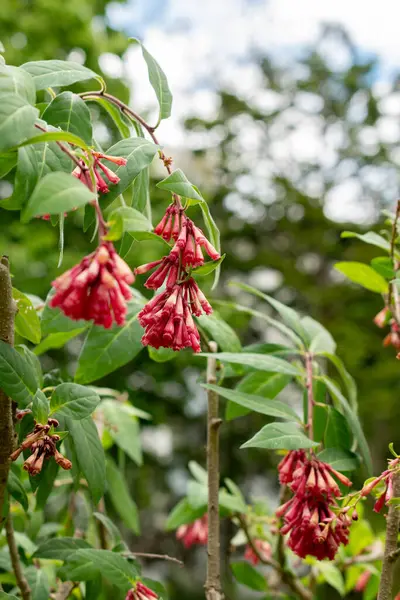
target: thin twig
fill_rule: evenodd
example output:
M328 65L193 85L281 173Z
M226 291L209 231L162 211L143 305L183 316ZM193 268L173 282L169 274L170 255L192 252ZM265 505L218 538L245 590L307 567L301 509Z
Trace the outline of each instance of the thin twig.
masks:
M63 582L60 586L56 593L54 597L54 600L66 600L70 595L73 590L73 589L79 585L79 583L69 582Z
M7 542L10 554L11 561L17 584L20 590L23 600L31 600L31 590L27 580L26 579L21 566L18 550L15 538L11 514L8 516L5 523L5 529Z
M398 548L398 549L392 552L391 553L388 557L388 560L391 562L395 562L400 556L400 548Z
M307 427L309 438L313 441L313 411L315 403L313 391L313 363L312 361L313 357L310 352L306 352L305 356L306 370L306 383L308 403L307 418Z
M219 492L219 431L222 420L219 417L219 398L216 392L210 390L207 392L208 400L207 439L207 462L208 484L208 537L207 552L208 556L207 565L207 576L205 585L206 597L207 600L223 600L221 585L220 542ZM212 356L207 359L207 383L212 384L216 383L217 360ZM209 350L214 353L217 351L217 344L211 340L208 344Z
M386 529L385 546L380 583L378 595L378 600L391 600L392 595L394 564L393 555L397 550L397 544L400 520L400 513L396 505L390 505L386 521ZM400 474L395 474L393 474L393 489L394 497L400 497Z
M87 168L86 165L81 165L80 161L79 160L62 142L56 141L55 142L64 153L68 155L71 160L78 166L84 170ZM35 127L40 130L47 133L48 131L43 127L35 123Z
M131 551L122 553L123 556L128 557L139 557L143 558L164 560L178 564L182 568L184 565L183 561L176 558L168 555L149 553Z
M296 594L296 597L302 600L313 600L313 596L311 592L307 590L291 571L289 571L272 558L265 558L259 551L249 531L245 517L239 513L237 517L240 523L242 529L250 546L260 562L265 565L270 566L278 572L283 582L287 584L290 589Z

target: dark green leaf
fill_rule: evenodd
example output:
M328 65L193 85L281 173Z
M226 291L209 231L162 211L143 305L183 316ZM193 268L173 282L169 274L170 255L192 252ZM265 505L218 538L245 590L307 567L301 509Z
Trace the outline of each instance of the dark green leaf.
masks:
M354 411L357 412L357 388L354 379L346 369L341 359L336 355L325 352L321 352L321 355L328 359L336 368L346 388L348 397L351 405Z
M327 407L328 413L327 423L325 429L324 444L326 448L338 448L348 450L351 448L352 442L352 437L346 418L337 410L330 406Z
M137 507L132 498L125 481L124 477L111 459L108 459L106 467L107 487L107 492L116 511L126 526L138 535L140 531L139 519Z
M245 393L235 390L220 387L220 386L209 384L202 384L202 387L214 391L227 400L234 402L258 413L283 419L298 420L298 417L293 409L286 404L277 400L272 400L265 397Z
M89 150L87 144L78 136L72 133L63 131L49 126L49 130L43 133L34 136L28 139L20 144L21 146L25 146L37 144L41 144L47 142L64 141L81 148L85 150Z
M258 591L264 591L264 592L268 590L268 585L265 577L259 572L251 565L246 562L243 561L239 562L232 562L230 565L232 569L233 574L236 580L243 585L247 586L251 589Z
M80 420L89 416L95 409L99 403L100 399L96 392L85 386L73 383L64 383L56 387L51 397L51 416L57 417L61 414L74 420Z
M319 445L304 435L296 423L281 423L277 422L266 425L252 438L242 445L241 448L248 448L253 447L271 449L279 449L294 450L304 448L311 448Z
M93 326L89 332L81 352L75 377L76 381L80 383L89 383L98 379L124 365L134 358L142 350L141 338L143 334L143 330L137 320L137 315L142 306L134 302L130 301L125 326L119 326L115 325L109 330L99 326Z
M110 518L105 515L104 513L94 512L92 516L102 523L110 535L112 539L112 544L114 545L121 542L122 538L120 533L116 525L112 522Z
M50 406L49 401L43 392L39 389L38 389L33 399L32 412L34 418L36 422L45 425L48 421L50 410Z
M0 94L5 93L15 94L20 96L26 100L30 104L34 105L36 101L36 92L35 85L31 77L27 72L20 68L12 66L6 66L5 69L0 72Z
M13 287L13 297L16 303L18 311L15 317L15 328L18 334L35 344L39 344L41 337L40 321L37 313L30 299L24 294Z
M34 491L36 488L36 510L42 510L44 509L48 499L54 488L54 484L59 470L59 466L53 459L45 462L44 468L42 469L41 473L33 478L31 476L31 485ZM64 433L60 431L58 433L62 439ZM35 484L32 485L34 480Z
M227 254L223 254L218 260L214 261L208 261L203 265L192 270L191 274L195 279L205 277L215 271L221 264L225 258Z
M41 544L35 552L32 558L38 558L64 561L77 550L81 549L90 548L90 544L81 538L64 537L57 539L50 539Z
M49 304L51 299L54 294L53 288L46 299L46 303L41 315L41 327L43 336L51 334L57 334L61 332L69 332L89 327L87 321L81 320L76 321L69 318L58 308L50 308Z
M276 397L286 386L291 380L291 376L279 374L256 371L246 375L236 387L236 391L249 394L254 394L271 399ZM226 407L225 418L228 420L243 416L251 412L249 409L235 403L228 402Z
M67 567L83 565L82 566L90 565L91 569L90 576L95 568L103 577L119 588L125 593L130 590L138 574L137 570L132 563L130 563L120 555L114 552L108 550L80 549L68 557L67 562ZM83 580L93 578L86 576Z
M156 362L167 362L173 359L177 356L177 353L170 348L162 348L156 349L150 346L147 346L149 355L150 358Z
M393 268L393 262L391 258L387 257L377 257L371 260L371 265L375 271L376 271L383 277L390 280L395 277L395 272Z
M133 183L132 188L132 206L137 210L142 213L146 214L147 218L151 221L151 209L149 193L149 169L145 168L138 174Z
M28 511L28 497L24 487L21 482L19 477L11 470L9 473L7 483L7 489L10 495L21 504L25 511Z
M159 117L157 125L158 125L160 121L169 117L171 113L172 99L172 95L165 74L158 63L140 42L140 41L135 38L130 38L136 43L140 44L145 62L147 64L149 80L156 94L159 105Z
M13 348L8 344L0 340L0 388L11 398L18 403L20 408L24 408L31 400L31 396L36 393L37 385L37 375L32 365L25 359Z
M322 451L317 455L318 459L322 461L331 465L335 470L342 471L349 471L357 469L359 466L359 460L356 454L348 450L341 449L337 448L327 448Z
M49 335L34 349L34 353L39 356L51 349L56 349L64 347L66 343L80 334L84 332L87 327L83 327L85 328L77 329L67 332L53 333Z
M89 489L94 503L97 504L103 495L105 488L105 462L104 451L98 436L97 428L90 416L86 418L78 421L69 418L65 419L66 423L66 428L70 433L79 468L87 481Z
M38 358L25 344L19 344L14 347L20 355L29 363L33 370L35 374L36 378L36 389L42 387L43 381L43 376L40 362Z
M197 318L197 320L200 325L209 335L211 340L215 341L219 349L226 352L240 352L241 348L240 340L235 332L215 311L212 315L203 315Z
M215 354L209 353L202 353L197 356L203 357L214 356L223 363L225 362L249 366L255 369L272 372L285 374L295 376L299 376L301 373L300 369L294 365L282 359L273 356L248 353L234 353L224 352Z
M0 151L6 150L17 146L34 133L34 124L38 114L38 110L29 104L27 100L16 94L0 93Z
M167 531L176 530L180 525L190 523L203 516L205 511L204 507L198 509L194 509L190 504L187 498L184 498L176 505L169 515L165 527Z
M335 269L341 272L352 281L371 291L378 293L388 293L388 284L384 278L371 267L363 263L355 262L340 262L335 264Z
M125 232L147 231L151 231L152 225L143 214L133 208L125 206L126 207L121 207L113 211L108 217L108 223L110 228L108 233L106 239L114 241L120 239Z
M130 406L113 400L104 400L101 404L100 409L104 416L104 420L109 433L115 442L139 467L142 463L142 458L139 426L137 417L133 415Z
M74 208L77 208L95 199L95 195L77 178L61 172L47 174L39 181L22 214L21 219L25 224L34 217L46 214L58 214L61 212L68 212Z
M157 187L186 198L198 200L200 202L204 201L202 197L195 186L191 184L181 169L176 169L169 175L163 180L157 183Z
M51 87L68 86L77 82L95 78L97 77L96 73L78 63L71 61L53 60L30 61L20 66L32 76L37 91Z
M70 132L82 138L88 145L92 145L92 127L90 111L85 103L77 94L67 91L56 96L47 107L42 116L43 120L52 125L60 128L65 131Z

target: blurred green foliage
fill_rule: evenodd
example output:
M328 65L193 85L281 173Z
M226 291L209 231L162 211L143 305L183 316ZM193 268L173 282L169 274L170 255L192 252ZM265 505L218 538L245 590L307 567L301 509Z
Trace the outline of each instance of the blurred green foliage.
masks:
M376 472L384 466L390 440L399 450L400 438L397 428L400 410L396 395L400 392L399 367L392 350L381 348L382 334L371 321L382 305L380 297L339 279L332 269L337 260L368 261L380 252L356 240L340 240L341 230L358 228L352 223L338 223L328 219L324 211L329 192L343 181L355 181L359 186L358 203L377 220L380 208L394 203L397 191L392 179L398 163L393 144L379 136L383 102L375 86L377 62L360 58L349 40L339 29L327 28L314 48L284 67L271 57L255 57L265 91L273 92L279 101L273 110L223 90L219 92L220 106L218 117L209 123L193 118L186 123L187 129L218 138L212 158L200 147L193 156L194 181L203 187L207 184L204 164L213 182L207 195L221 232L223 250L227 253L215 298L259 304L228 286L232 278L262 286L285 302L321 321L332 333L338 344L338 352L359 386L360 413L375 460ZM130 538L131 549L183 556L188 567L182 571L164 563L151 563L148 570L169 578L172 598L202 599L203 554L186 554L162 528L165 516L185 489L187 462L192 459L205 464L205 398L196 383L202 368L201 360L185 350L169 363L154 363L145 349L135 361L99 382L103 385L129 391L131 401L152 414L153 421L144 427L145 462L140 469L130 463L126 468L133 494L141 510L143 536L139 543ZM83 51L86 65L99 72L99 56L106 51L122 56L128 41L104 23L105 2L88 0L1 0L0 37L5 46L7 63L18 64L31 60L68 57L72 51ZM16 288L44 298L57 273L58 232L49 223L38 220L28 226L21 225L13 212L1 211L0 252L10 255ZM222 427L222 475L232 477L247 495L273 497L277 487L275 466L276 458L269 452L239 450L240 443L256 430L260 417L252 414ZM282 160L277 160L277 141L287 139L309 113L300 97L316 100L321 150L331 147L331 137L340 132L330 162L299 158L284 149ZM78 228L80 214L72 214L66 218L64 271L91 250L90 237ZM273 333L256 320L221 307L222 314L238 332L245 344L261 341L277 341ZM53 351L41 357L46 370L60 364L72 375L80 345L74 340L65 349ZM163 247L147 242L131 247L127 259L132 267L161 256ZM347 67L333 69L323 50L328 38L344 48L350 58ZM154 223L162 215L169 196L153 187ZM109 82L110 91L126 100L128 92L123 83L113 78ZM244 131L257 141L250 147L244 143ZM367 133L375 133L373 145L362 141ZM395 79L385 92L387 96L399 87ZM7 197L11 189L2 183L0 197ZM247 179L252 184L244 190L242 183ZM110 145L116 133L110 130Z

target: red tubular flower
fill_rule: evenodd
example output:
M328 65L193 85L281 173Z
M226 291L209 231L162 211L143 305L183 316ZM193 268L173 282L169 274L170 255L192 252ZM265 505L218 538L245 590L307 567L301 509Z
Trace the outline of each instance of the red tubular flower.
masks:
M77 265L57 278L53 283L56 292L50 302L50 307L59 307L69 317L74 320L93 320L95 324L110 328L114 321L119 325L124 325L127 309L126 301L133 297L128 284L134 283L134 276L128 266L119 256L110 242L102 242L94 252L85 258Z
M255 539L254 544L257 549L259 554L263 560L267 560L271 558L272 554L272 550L271 546L267 541L259 539ZM247 545L245 550L244 557L247 560L255 566L261 561L259 557L250 545Z
M103 154L103 153L92 151L92 155L94 158L94 171L97 190L102 193L108 193L108 186L98 169L100 169L112 184L117 184L121 179L109 168L102 163L100 159L107 160L120 166L125 166L127 163L127 159L120 157L115 157ZM92 182L86 163L81 159L78 166L73 170L72 175L80 180L91 190L93 190Z
M158 595L149 588L142 583L141 582L137 582L134 589L129 590L128 594L126 595L125 600L154 600L158 599Z
M385 347L392 346L397 350L400 350L400 329L399 325L395 322L393 321L391 324L391 330L389 334L385 336L384 341L383 339L383 344Z
M289 486L294 493L293 497L276 511L277 517L283 517L284 524L281 530L281 534L289 534L288 546L299 556L303 558L308 555L314 556L319 560L326 558L333 559L340 544L347 544L351 519L343 512L337 514L331 509L337 507L336 497L340 496L340 490L333 476L345 485L350 486L351 482L343 475L334 470L331 466L314 458L307 459L303 451L291 451L279 465L280 475Z
M373 321L379 328L383 328L384 326L388 324L391 314L390 310L386 307L385 307L374 317Z
M354 591L359 592L363 592L365 589L370 579L372 574L370 570L365 570L359 577L354 588Z
M176 538L182 541L183 544L187 549L196 544L201 545L206 545L208 540L208 519L206 514L202 518L198 519L192 523L180 526L176 533Z

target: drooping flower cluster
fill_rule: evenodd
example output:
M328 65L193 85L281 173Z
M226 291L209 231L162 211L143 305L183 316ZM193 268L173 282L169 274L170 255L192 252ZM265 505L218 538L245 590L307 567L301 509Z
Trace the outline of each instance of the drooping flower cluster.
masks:
M128 163L125 158L106 155L100 152L92 151L91 153L94 159L94 163L93 167L96 183L97 192L98 191L102 193L109 193L108 185L99 170L100 169L112 184L117 184L121 179L109 168L102 163L100 159L107 160L119 166L124 166ZM84 160L80 160L79 165L73 170L72 175L81 181L91 190L93 190L93 186L89 171Z
M206 545L208 540L208 519L207 514L201 518L194 521L193 523L182 525L179 527L176 533L176 538L182 541L183 544L187 549L196 544L201 545Z
M52 284L56 291L50 302L50 307L59 307L69 317L74 320L93 320L95 324L110 328L114 321L119 325L124 325L127 309L126 301L133 297L129 284L134 283L134 276L126 263L120 258L111 242L102 242L94 252L86 257L77 265L57 278Z
M398 351L400 350L400 328L396 320L391 317L391 312L388 307L384 307L373 319L374 323L380 328L384 328L385 326L390 325L390 331L383 340L383 344L385 347L392 346ZM398 359L400 357L400 353L397 356Z
M199 316L203 313L211 314L212 308L195 281L190 275L190 269L204 265L203 248L212 260L218 260L221 256L198 227L185 215L184 210L172 203L167 209L166 213L155 229L155 233L161 236L167 241L174 240L174 244L168 256L156 261L141 266L135 269L135 274L144 274L156 268L144 285L149 289L157 290L165 284L165 290L148 302L138 316L139 323L146 329L141 343L157 348L168 347L176 351L191 346L195 352L200 352L200 337L192 316Z
M18 448L11 454L10 458L13 462L18 458L23 451L29 449L31 450L31 455L25 461L23 467L30 475L34 476L40 473L44 465L44 461L54 457L55 461L65 470L71 469L72 465L71 461L62 455L58 450L56 445L60 440L60 436L56 434L50 434L50 429L58 427L58 420L50 418L46 424L36 423L33 431L26 437Z
M384 483L385 487L383 491L375 502L373 510L378 513L382 510L385 504L388 505L390 501L394 496L393 479L394 475L399 472L398 467L400 462L400 458L397 458L389 461L389 469L385 470L381 475L368 482L361 490L361 496L364 497L370 494L375 487L380 483Z
M155 600L159 597L157 594L141 582L137 582L134 589L129 590L124 600Z
M328 464L322 462L313 457L308 459L303 451L292 451L283 460L279 466L280 477L287 483L294 494L292 498L278 509L276 513L278 517L283 517L284 523L280 530L282 534L289 534L288 546L299 556L303 558L308 555L314 556L319 560L326 558L333 559L341 543L347 544L351 520L345 512L339 511L336 499L340 494L340 490L333 476L346 486L352 485L347 477L336 471Z
M272 555L272 549L270 544L265 540L258 539L254 539L253 542L258 552L258 555L251 546L252 545L247 545L245 550L244 557L247 560L255 566L260 563L260 558L266 561L270 559Z

